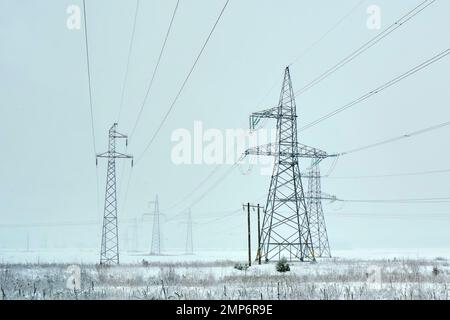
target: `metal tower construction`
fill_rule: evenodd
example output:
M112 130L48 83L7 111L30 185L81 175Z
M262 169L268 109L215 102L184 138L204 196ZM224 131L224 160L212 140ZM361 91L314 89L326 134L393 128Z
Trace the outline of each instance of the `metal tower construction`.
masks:
M311 158L319 161L330 156L323 151L298 143L297 134L297 118L295 98L290 75L289 67L286 67L278 106L273 108L254 113L250 117L250 128L254 129L262 119L277 119L277 140L275 144L269 144L249 149L245 153L245 155L258 155L275 156L275 161L264 213L263 223L261 229L261 241L259 247L266 262L276 258L286 257L291 260L296 259L303 261L315 261L315 256L308 212L299 166L299 158Z
M192 220L191 211L192 210L188 209L187 214L187 219L186 223L187 227L186 240L185 254L188 255L192 255L193 253L193 241L192 224L193 226Z
M151 202L149 202L154 204L154 210L152 216L153 214L153 226L152 235L151 250L150 254L155 255L161 255L162 249L162 232L160 222L160 216L158 196L156 195L155 201Z
M119 264L119 247L118 232L117 209L116 178L116 159L134 159L131 155L116 152L116 139L127 139L127 136L116 131L117 127L117 123L114 123L109 132L109 143L107 152L96 155L96 162L98 165L98 158L107 158L108 160L105 197L104 212L101 247L100 260L100 264Z
M314 255L317 257L331 257L331 253L328 238L324 215L322 205L322 199L336 200L336 198L323 194L321 190L321 177L319 164L314 160L312 160L312 164L307 171L308 182L307 203L311 236L314 249Z

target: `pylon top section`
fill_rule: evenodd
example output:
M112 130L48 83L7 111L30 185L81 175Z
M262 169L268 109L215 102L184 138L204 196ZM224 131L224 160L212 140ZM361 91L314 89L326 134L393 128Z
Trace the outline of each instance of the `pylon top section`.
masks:
M133 165L133 156L128 154L121 153L116 151L116 139L126 139L126 147L128 144L128 136L117 131L117 126L119 125L115 122L109 130L109 138L108 151L103 153L98 154L97 153L96 158L112 158L117 159L115 158L128 159L132 159L132 167ZM96 163L98 163L97 160Z
M116 138L122 138L127 139L126 142L126 145L129 143L127 142L128 138L128 136L124 134L117 132L117 129L118 123L114 123L110 129L109 131L110 137Z
M282 89L280 93L280 96L278 108L282 108L283 114L289 114L292 116L296 117L295 102L295 97L293 89L292 84L289 67L285 67L285 74L284 76Z
M280 95L279 102L278 106L257 112L252 113L250 117L250 129L255 130L260 121L265 118L278 119L294 120L297 116L296 117L295 97L292 86L292 83L290 75L289 67L286 67L283 82L282 89Z
M280 157L305 158L313 158L316 164L329 157L337 157L337 154L329 154L322 150L298 143L297 138L297 131L296 120L297 118L295 96L292 84L289 67L286 67L279 99L278 107L274 107L257 112L251 113L249 120L250 129L255 130L262 119L276 119L280 135L283 136L289 132L293 133L293 137L286 136L289 140L290 148L280 148L280 145L271 143L248 149L244 153L245 156L250 155L260 155ZM288 129L285 124L286 120L290 124Z

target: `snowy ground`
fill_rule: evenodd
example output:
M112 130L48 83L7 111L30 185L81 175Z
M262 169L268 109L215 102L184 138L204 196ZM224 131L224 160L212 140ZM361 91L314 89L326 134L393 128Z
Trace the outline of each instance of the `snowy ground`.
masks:
M235 269L236 262L245 262L245 251L204 251L191 256L171 254L157 257L134 253L123 254L121 266L102 268L95 265L97 257L94 251L73 252L66 250L58 252L22 252L2 251L0 261L0 299L267 299L448 299L450 290L448 286L450 278L450 257L445 250L410 250L406 251L382 250L373 251L365 250L368 258L355 258L363 256L361 252L335 252L336 258L320 260L316 263L291 263L291 271L283 274L276 271L274 264L256 265L244 271ZM74 289L74 285L80 285L79 289Z
M98 248L94 249L79 249L68 248L64 249L17 250L12 250L0 249L0 263L50 263L93 264L98 263L99 257ZM246 261L248 256L245 250L218 249L214 250L197 250L194 255L186 255L176 250L168 250L164 255L158 256L150 256L147 252L139 251L127 251L121 252L121 262L129 264L141 263L143 259L156 262L192 262L201 261L205 262L210 261ZM357 248L359 249L337 250L333 250L333 257L341 259L362 259L366 260L387 259L433 259L442 257L450 259L450 249L444 248L407 249L401 248L395 249L371 249Z

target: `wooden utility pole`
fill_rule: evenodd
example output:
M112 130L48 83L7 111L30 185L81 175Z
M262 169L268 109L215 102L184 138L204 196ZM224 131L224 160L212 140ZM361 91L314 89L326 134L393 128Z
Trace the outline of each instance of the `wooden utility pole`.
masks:
M248 223L248 265L251 266L251 228L250 211L250 203L247 203Z
M247 208L247 213L248 235L248 256L249 266L251 266L251 260L252 262L251 253L251 227L250 208L252 208L254 212L256 207L257 210L258 228L258 239L257 252L257 256L258 264L261 264L261 250L260 246L261 242L261 234L260 213L260 208L261 208L260 204L254 205L253 205L249 203L243 205L244 212Z
M260 206L258 203L257 208L257 212L258 230L258 247L257 252L258 264L261 265L261 249L260 244L261 246L261 234L260 217Z

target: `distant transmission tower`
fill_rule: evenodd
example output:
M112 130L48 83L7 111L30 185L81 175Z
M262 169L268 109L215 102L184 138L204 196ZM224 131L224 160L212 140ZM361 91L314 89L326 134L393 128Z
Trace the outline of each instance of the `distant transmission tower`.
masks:
M307 171L308 182L307 203L310 226L312 241L314 249L314 255L317 257L331 257L331 253L329 244L328 237L322 205L322 199L326 199L335 200L335 197L328 196L322 193L321 188L321 178L319 165L313 158L311 167Z
M273 108L254 113L250 117L250 128L254 130L261 119L268 118L277 120L277 142L249 149L244 154L249 155L260 155L275 156L275 162L267 199L261 232L261 242L259 246L262 255L266 261L283 257L305 261L315 261L315 256L311 234L309 216L299 166L299 158L325 159L330 156L323 151L300 144L297 139L297 117L295 99L290 74L289 67L286 67L284 78L278 106Z
M188 255L192 255L194 252L193 247L193 243L192 220L191 211L192 210L188 209L187 214L187 219L186 223L187 227L186 240L185 254Z
M108 162L106 184L102 237L100 260L100 264L119 264L119 246L118 233L117 210L116 177L116 159L133 159L133 156L116 152L116 139L127 139L127 136L116 131L117 127L117 123L114 123L109 132L109 143L107 152L97 155L97 158L107 158Z
M162 249L162 233L160 221L160 217L161 215L159 209L159 202L157 194L154 202L149 202L154 204L154 210L152 216L153 214L153 226L152 235L151 250L150 254L155 255L161 255Z

